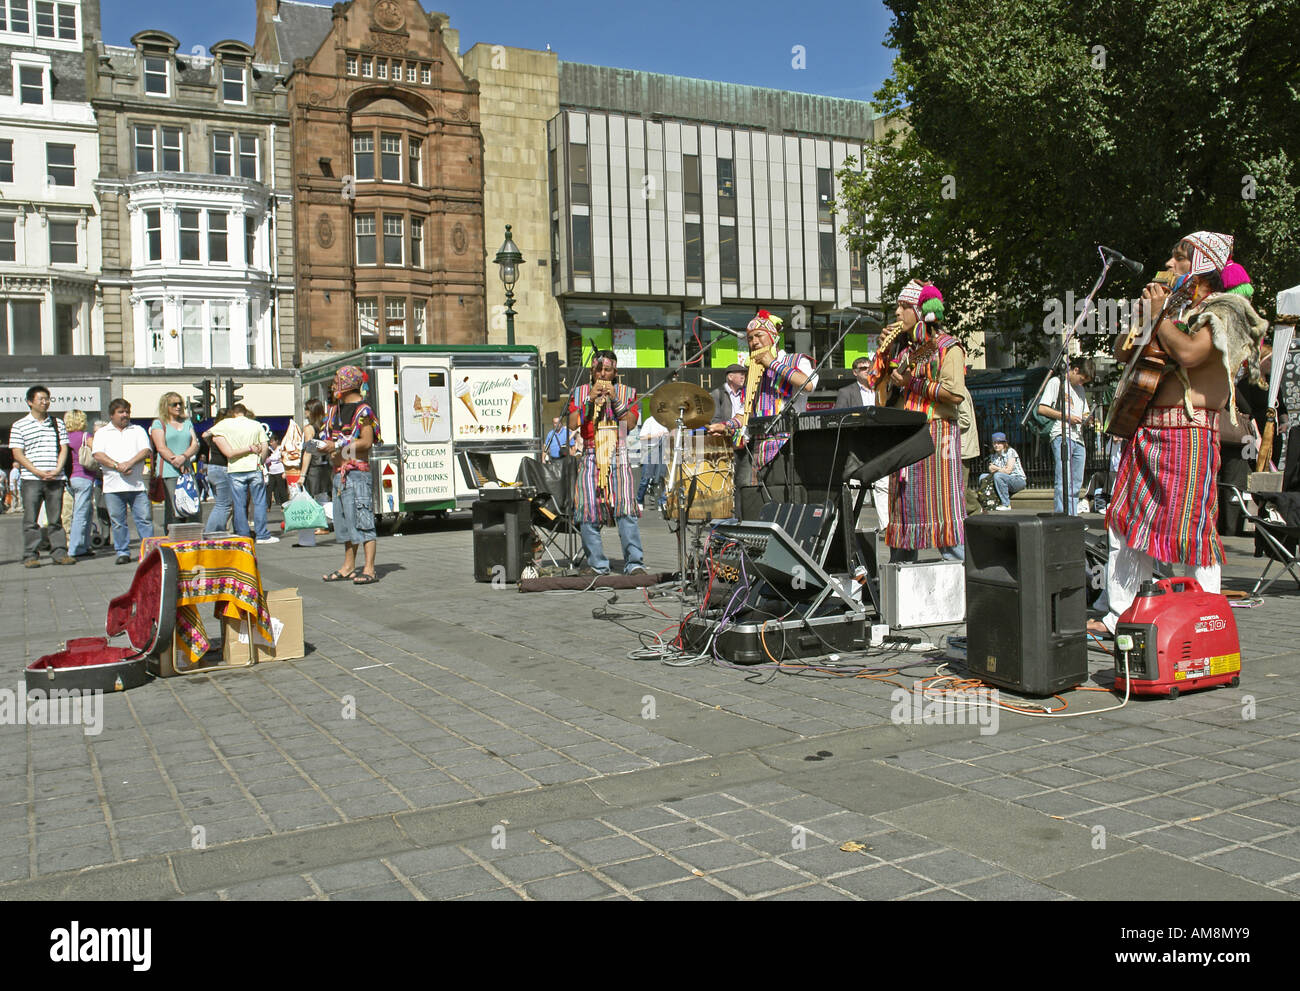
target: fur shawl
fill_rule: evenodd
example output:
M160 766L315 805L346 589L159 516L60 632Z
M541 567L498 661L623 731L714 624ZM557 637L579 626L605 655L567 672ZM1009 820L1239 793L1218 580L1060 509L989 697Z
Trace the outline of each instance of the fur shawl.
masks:
M1230 421L1235 425L1237 421L1235 400L1237 372L1245 362L1250 381L1261 381L1259 344L1268 328L1268 322L1258 315L1246 297L1232 293L1216 293L1207 298L1200 309L1188 323L1188 333L1194 333L1204 326L1210 327L1213 344L1220 354L1230 389L1227 411ZM1184 386L1184 405L1190 417L1194 415L1188 392L1190 384L1184 369L1178 366L1177 373Z

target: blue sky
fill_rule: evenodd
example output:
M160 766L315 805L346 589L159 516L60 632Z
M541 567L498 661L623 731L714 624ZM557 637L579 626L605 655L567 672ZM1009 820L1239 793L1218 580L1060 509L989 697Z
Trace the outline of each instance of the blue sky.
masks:
M889 73L892 53L882 45L891 18L878 0L754 0L747 2L656 0L647 3L592 0L442 2L425 8L447 12L465 50L479 42L543 50L548 45L564 60L866 100L870 100ZM147 28L162 29L180 39L182 52L228 38L253 42L256 0L199 3L194 0L101 0L104 41L125 46L133 34ZM803 46L804 68L794 68L795 46Z

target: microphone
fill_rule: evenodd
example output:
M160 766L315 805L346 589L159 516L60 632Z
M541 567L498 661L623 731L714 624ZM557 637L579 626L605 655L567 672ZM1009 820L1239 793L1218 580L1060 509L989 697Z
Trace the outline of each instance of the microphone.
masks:
M703 322L711 325L739 339L747 341L748 337L746 333L723 325L701 315L696 318Z
M1143 265L1126 257L1114 249L1103 246L1099 246L1099 250L1103 257L1129 270L1130 274L1135 275L1140 275L1143 271Z

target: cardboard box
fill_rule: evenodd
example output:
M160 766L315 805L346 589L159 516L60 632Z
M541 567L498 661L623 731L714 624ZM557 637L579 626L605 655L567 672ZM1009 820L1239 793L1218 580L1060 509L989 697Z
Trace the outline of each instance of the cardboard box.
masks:
M251 621L222 618L223 644L223 658L227 664L248 664L301 658L305 656L303 607L301 598L296 587L266 592L267 607L273 621L283 624L277 643L273 646L266 644L252 627Z

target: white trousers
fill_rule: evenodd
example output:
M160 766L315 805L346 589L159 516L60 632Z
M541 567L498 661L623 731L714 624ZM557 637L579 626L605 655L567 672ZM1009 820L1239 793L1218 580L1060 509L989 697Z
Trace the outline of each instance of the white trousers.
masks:
M878 518L877 528L882 537L888 525L889 513L889 475L872 483L871 496L871 501ZM855 493L861 488L861 483L852 479L849 484L851 490Z
M1143 582L1154 576L1154 557L1132 547L1111 529L1107 528L1109 547L1107 570L1107 593L1110 610L1102 621L1113 635L1120 616L1129 609ZM1217 593L1221 592L1221 565L1216 564L1205 566L1184 566L1184 576L1194 578L1206 592Z

